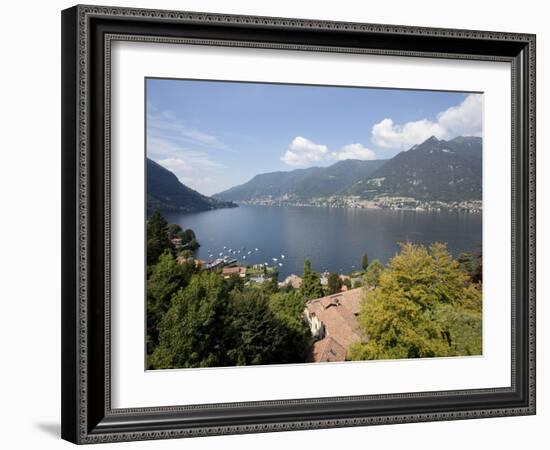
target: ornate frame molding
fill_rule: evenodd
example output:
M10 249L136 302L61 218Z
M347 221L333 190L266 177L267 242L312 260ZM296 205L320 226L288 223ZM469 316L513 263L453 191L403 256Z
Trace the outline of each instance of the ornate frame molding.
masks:
M63 390L62 437L77 443L89 443L291 430L535 414L535 35L523 34L294 19L90 6L77 6L63 12L64 43L63 58L64 93L63 104L63 188L71 191L64 194L63 311L63 377L72 381ZM512 63L512 145L514 157L513 195L513 300L518 290L528 294L513 301L512 386L508 388L461 391L331 398L176 407L112 410L110 400L110 84L111 43L117 40L202 45L235 46L275 49L501 61ZM330 418L282 420L262 423L168 426L171 415L194 409L205 411L216 408L257 407L289 407L293 405L324 404L350 400L374 401L396 399L413 402L424 397L457 397L517 393L519 382L528 396L504 407L474 407L470 409L440 410ZM129 22L145 27L154 22L173 27L197 26L212 29L230 30L234 26L244 28L251 34L259 30L267 30L273 34L318 30L344 37L350 34L376 37L380 42L386 37L398 37L402 40L424 38L438 42L442 40L467 42L472 51L444 52L435 46L420 50L307 43L197 37L155 36L132 32L93 31L93 22L101 19L114 22L122 28ZM91 110L97 95L97 76L104 71L102 103L104 123L100 128L102 138L94 141L103 145L103 155L100 163L103 179L99 179L91 144L96 126ZM90 272L99 263L96 254L101 256L103 267L103 323L99 325L92 317L97 307L91 294L98 271ZM89 356L103 342L103 381L97 381L98 372L91 373L90 367L98 362ZM483 42L497 42L502 49L511 49L506 53L485 54L474 51ZM97 233L97 211L104 211L102 240L92 241L90 233ZM90 395L97 392L96 385L103 386L102 407L91 404ZM517 332L526 339L520 360L516 359ZM99 50L97 41L103 46L101 67L97 67ZM524 309L524 319L516 317L516 307ZM518 257L524 274L516 273ZM516 364L521 364L522 374L516 373ZM96 192L97 183L102 183L102 188ZM526 242L516 240L519 234ZM97 201L100 209L92 207Z

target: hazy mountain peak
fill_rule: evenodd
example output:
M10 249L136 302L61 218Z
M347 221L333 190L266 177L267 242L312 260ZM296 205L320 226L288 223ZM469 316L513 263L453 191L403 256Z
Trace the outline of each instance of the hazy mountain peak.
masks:
M481 199L482 167L482 139L478 137L461 136L448 141L439 139L433 136L423 142L412 147L407 151L399 153L369 177L356 184L349 189L350 194L370 198L378 196L397 196L410 197L418 199L450 201L475 200Z
M236 205L230 202L223 202L201 194L185 185L179 181L175 174L147 157L147 213L148 215L157 210L161 212L191 212L208 210L229 207L235 207Z

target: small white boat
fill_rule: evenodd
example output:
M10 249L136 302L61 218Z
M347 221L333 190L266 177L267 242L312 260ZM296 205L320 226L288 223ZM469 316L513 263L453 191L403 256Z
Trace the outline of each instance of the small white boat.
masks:
M272 258L273 261L276 262L279 260L276 258Z
M246 257L244 254L242 258L244 261L246 258Z
M223 254L223 252L220 252L219 254L220 258Z
M282 267L284 265L281 263L279 263L279 266Z
M260 250L257 248L255 248L256 253L258 251Z
M284 259L285 257L284 253L283 255L282 253L281 258Z
M247 253L249 256L252 252L253 251L248 251Z

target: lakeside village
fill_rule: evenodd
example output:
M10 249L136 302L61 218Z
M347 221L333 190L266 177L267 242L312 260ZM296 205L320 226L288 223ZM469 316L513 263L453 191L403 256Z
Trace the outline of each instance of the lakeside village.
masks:
M267 206L292 206L315 207L351 208L368 209L384 209L414 211L459 211L475 213L482 213L482 200L447 201L447 202L436 200L420 200L412 197L390 196L378 196L372 199L367 199L360 196L334 196L302 199L287 195L278 197L267 196L248 201L241 201L242 204Z
M325 271L320 274L319 281L325 293L332 293L325 296L307 301L303 313L303 317L308 326L314 341L308 362L326 362L345 361L349 359L347 353L349 346L362 341L362 334L359 328L358 318L364 291L363 285L365 273L360 271L350 274L336 274ZM237 250L224 247L224 251L229 254L219 253L217 258L211 261L196 259L188 254L178 256L176 261L180 264L194 264L197 270L218 273L225 280L238 278L247 286L273 282L278 279L278 266L284 264L277 258L273 258L273 266L266 263L247 265L239 264L236 258L229 255L244 253L250 255L253 251L258 252L258 248L248 251L244 248ZM302 277L292 274L276 284L279 289L289 291L299 291L302 285ZM170 242L177 249L184 249L181 238L173 237ZM284 261L285 255L280 255L280 260Z
M453 356L481 354L481 254L463 254L455 260L441 242L425 247L408 243L402 245L401 251L386 266L377 260L370 261L366 253L360 258L360 269L351 273L316 273L306 258L302 275L292 274L279 282L278 272L285 259L285 254L272 258L272 263L245 265L244 258L261 249L224 249L209 261L196 258L195 251L199 246L194 232L166 222L159 213L153 213L147 224L147 364L150 369L318 362L337 362L355 360ZM409 291L404 304L402 294ZM439 286L446 286L443 296ZM400 338L396 341L396 329Z

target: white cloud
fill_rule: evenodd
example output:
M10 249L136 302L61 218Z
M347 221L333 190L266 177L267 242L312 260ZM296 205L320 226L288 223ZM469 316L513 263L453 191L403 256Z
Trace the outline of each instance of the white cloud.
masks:
M427 139L432 136L442 139L449 139L461 135L482 136L482 104L483 100L481 94L469 94L460 105L451 107L437 115L436 122L426 119L399 124L395 124L391 118L386 118L373 126L372 131L372 141L380 147L392 149L406 149Z
M471 94L459 105L448 109L438 115L438 121L446 131L447 137L454 137L462 135L482 136L482 118L483 98L481 94Z
M334 159L341 160L351 159L366 160L371 160L376 158L375 152L365 147L359 143L354 143L343 146L338 152L332 152L331 155Z
M301 136L297 136L293 140L283 156L281 158L282 161L291 166L304 166L314 162L322 161L328 155L328 146L317 144Z
M338 150L330 152L327 145L317 144L301 136L297 136L293 140L284 154L281 158L282 161L291 166L306 166L315 163L320 163L338 160L354 159L367 160L376 159L375 153L371 150L358 143L347 144Z

